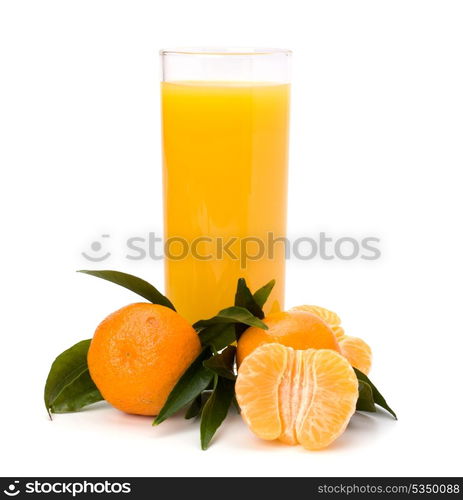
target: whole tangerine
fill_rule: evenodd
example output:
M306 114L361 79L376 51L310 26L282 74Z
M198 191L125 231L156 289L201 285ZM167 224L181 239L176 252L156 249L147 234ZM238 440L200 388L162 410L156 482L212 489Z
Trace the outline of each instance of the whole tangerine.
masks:
M153 416L158 414L176 383L200 352L201 347L198 335L190 324L176 312L164 306L147 303L134 303L120 309L111 314L97 327L88 352L88 365L91 377L105 399L113 406L127 413Z
M277 343L298 350L305 350L310 348L317 349L330 349L341 353L341 351L335 335L332 329L319 317L312 313L304 311L287 311L270 314L263 321L268 327L267 331L257 327L250 327L243 333L238 342L237 347L237 359L238 365L252 352L258 347L264 344L273 343Z

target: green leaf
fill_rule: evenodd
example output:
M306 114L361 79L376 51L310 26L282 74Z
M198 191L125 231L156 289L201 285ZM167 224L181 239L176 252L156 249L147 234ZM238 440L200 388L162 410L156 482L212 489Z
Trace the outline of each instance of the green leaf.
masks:
M368 377L359 370L354 367L355 372L359 381L366 382L371 388L374 400L375 403L383 408L387 411L397 420L396 413L390 408L385 399Z
M104 399L92 380L88 371L86 371L69 386L64 389L52 405L50 411L55 414L60 413L76 412L88 405L104 400Z
M207 388L214 375L212 371L203 366L203 361L211 356L210 349L206 348L201 353L181 377L170 393L166 401L158 416L154 420L153 425L158 425L178 411L190 403Z
M205 404L208 400L211 395L214 388L214 376L211 381L210 387L202 392L190 405L187 410L185 414L185 419L191 419L200 416L203 408Z
M185 419L191 419L196 417L200 414L202 406L202 396L200 393L191 403L185 414Z
M274 279L259 289L254 293L253 297L255 301L260 308L262 308L266 302L276 282Z
M236 340L243 331L249 326L255 326L264 329L268 328L259 318L264 316L261 307L256 303L243 278L238 279L237 290L235 296L235 306L230 307L222 310L215 316L206 320L200 320L193 325L198 332L203 346L210 346L219 351ZM265 303L265 293L259 294ZM265 287L271 290L272 282Z
M225 419L234 396L234 383L230 380L215 375L215 387L213 393L205 404L201 414L200 434L201 440L201 446L203 450L206 450L215 433Z
M222 310L215 316L206 320L200 320L193 325L195 329L200 330L206 327L219 324L227 324L242 323L251 326L258 327L264 329L268 329L267 325L248 311L248 310L242 307L233 306Z
M367 383L359 379L359 394L356 407L356 411L376 412L376 408L372 391L371 386Z
M248 287L244 278L239 278L235 295L235 301L234 305L236 306L245 308L255 316L260 319L264 319L264 313L261 307L255 300L253 295ZM235 325L235 334L237 341L243 333L248 327L248 325L240 323Z
M170 308L175 311L175 308L169 299L162 294L152 285L146 281L130 274L112 270L102 270L98 271L90 270L81 270L77 272L83 273L103 279L119 285L128 289L141 296L150 302Z
M246 283L245 278L239 278L237 285L237 289L235 295L235 306L243 307L253 314L255 316L260 319L264 319L264 313L252 294Z
M222 377L226 378L230 380L235 380L236 376L234 372L234 364L236 351L236 347L230 345L219 354L213 356L207 360L206 359L203 363L204 366L212 371L216 374Z
M226 324L222 324L218 323L204 328L198 333L202 346L211 346L217 351L221 350L236 340L235 331L235 325L232 323Z
M60 413L76 411L90 404L103 400L103 397L91 379L89 374L87 362L87 355L91 340L90 339L79 342L59 355L53 363L46 381L44 395L44 400L46 408L49 414L54 413Z

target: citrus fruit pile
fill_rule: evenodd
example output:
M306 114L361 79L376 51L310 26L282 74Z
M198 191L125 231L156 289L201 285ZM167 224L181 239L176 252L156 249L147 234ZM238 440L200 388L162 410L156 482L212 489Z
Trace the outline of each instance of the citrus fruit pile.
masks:
M318 449L326 447L344 431L355 409L358 396L358 381L352 366L359 369L371 366L371 348L360 339L344 335L340 319L335 313L321 307L305 305L296 307L288 311L273 314L263 319L268 329L252 327L246 330L238 341L237 358L239 369L236 387L236 395L245 421L256 435L264 439L277 439L288 444L300 444L309 449Z
M97 328L92 339L81 341L59 355L52 365L45 387L45 404L49 414L75 411L103 399L125 413L155 416L153 425L157 425L186 407L185 419L200 418L201 446L206 449L231 408L235 406L252 432L264 440L278 440L291 445L299 444L310 451L325 448L343 433L356 410L375 412L377 404L396 416L367 375L371 367L371 348L362 340L345 334L340 318L333 312L319 306L307 305L264 316L263 307L274 286L274 280L252 294L243 278L238 281L234 305L218 312L216 316L190 324L176 311L174 305L147 281L118 271L83 271L88 274L113 282L133 291L150 301L130 304L109 315Z

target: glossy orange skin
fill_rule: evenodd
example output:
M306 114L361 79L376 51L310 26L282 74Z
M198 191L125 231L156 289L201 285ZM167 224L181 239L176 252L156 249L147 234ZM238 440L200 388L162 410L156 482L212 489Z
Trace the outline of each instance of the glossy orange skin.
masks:
M248 328L239 339L237 347L237 361L239 366L244 358L261 345L271 343L277 343L298 350L305 350L310 348L317 349L331 349L340 353L341 351L335 335L330 327L319 317L309 312L301 311L288 311L271 314L263 320L268 327L268 331L255 327Z
M201 349L199 338L192 326L176 312L166 307L148 303L135 303L122 308L111 314L97 327L88 352L88 364L91 377L106 400L115 407L127 413L156 416L164 404L168 395L180 377L198 355Z

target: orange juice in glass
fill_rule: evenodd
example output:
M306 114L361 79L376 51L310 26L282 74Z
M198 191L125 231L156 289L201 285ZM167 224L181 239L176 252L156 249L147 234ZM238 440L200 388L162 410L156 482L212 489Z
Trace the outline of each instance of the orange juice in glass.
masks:
M252 291L276 278L276 285L266 305L266 312L284 308L285 248L286 222L289 97L289 50L263 50L237 51L179 50L161 52L163 65L162 98L165 261L166 293L181 314L192 322L209 317L233 303L237 278L244 277Z

